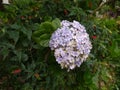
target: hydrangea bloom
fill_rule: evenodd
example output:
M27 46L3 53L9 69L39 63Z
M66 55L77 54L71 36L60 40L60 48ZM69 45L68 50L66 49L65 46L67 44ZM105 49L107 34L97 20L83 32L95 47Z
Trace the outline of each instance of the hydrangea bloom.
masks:
M56 60L61 66L61 68L66 68L69 70L67 71L74 69L76 67L80 67L80 66L83 62L84 61L85 61L89 54L91 49L92 49L92 47L91 43L89 39L89 36L86 31L84 26L80 24L80 23L76 21L70 22L66 20L63 20L61 23L61 27L56 30L52 35L50 40L49 45L52 51L53 49L54 51L54 55L56 59Z

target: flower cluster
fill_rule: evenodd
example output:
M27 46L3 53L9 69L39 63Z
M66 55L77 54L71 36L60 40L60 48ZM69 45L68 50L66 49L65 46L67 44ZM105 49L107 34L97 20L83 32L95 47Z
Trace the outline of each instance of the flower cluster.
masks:
M76 21L70 22L66 20L63 20L61 23L61 27L56 30L52 35L50 40L49 45L52 51L53 49L54 51L54 55L56 59L56 60L61 66L61 68L66 68L69 70L67 71L74 69L76 67L80 67L80 65L81 65L83 61L85 61L89 54L91 49L92 49L92 47L91 43L89 39L89 36L86 31L84 26L80 24L80 23Z

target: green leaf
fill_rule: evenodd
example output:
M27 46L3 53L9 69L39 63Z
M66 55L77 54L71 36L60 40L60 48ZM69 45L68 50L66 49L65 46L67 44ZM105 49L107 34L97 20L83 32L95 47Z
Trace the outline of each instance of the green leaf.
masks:
M38 30L34 32L32 36L32 38L41 37L39 36L45 33L45 31L44 31Z
M41 23L40 27L39 28L40 31L44 31L44 33L51 33L56 30L55 29L55 28L51 22L46 21L46 22Z
M22 63L21 62L21 66L23 70L26 70L26 68L24 64Z
M45 34L41 35L39 39L41 40L45 40L50 38L51 35L49 34Z
M51 35L49 34L44 34L40 36L39 39L39 44L44 47L48 47L49 45L49 40Z
M14 49L16 47L14 45L6 41L3 42L2 43L1 41L0 46L7 48Z
M8 31L9 37L14 40L15 44L18 40L19 38L19 32L17 31Z
M29 72L27 76L27 79L31 78L34 74L34 72Z
M16 24L11 25L10 27L13 29L17 30L21 28L21 26L19 26L19 25L15 23Z
M92 75L90 71L88 70L84 73L84 77L85 83L89 85L91 82L92 84Z
M49 40L51 35L49 34L42 34L42 35L38 37L34 37L34 39L36 42L37 43L42 46L44 47L48 47L49 45Z
M45 16L44 19L44 21L51 21L52 19L53 18L49 16Z
M31 40L32 32L32 30L28 30L24 27L20 30L24 33L22 34L25 34L29 40Z
M14 53L15 54L17 58L16 59L21 62L22 61L27 61L28 59L28 55L21 51L22 50L19 51L15 50ZM13 59L13 60L17 61L14 59Z
M60 20L57 18L53 20L52 23L55 28L55 30L60 27L61 23L60 25Z
M39 44L44 47L48 47L49 45L49 40L43 40L42 42L41 40Z
M7 56L8 56L9 52L8 48L3 48L0 52L2 56L3 54L3 59L4 61Z
M21 41L23 42L21 42L24 47L28 47L29 43L28 39L26 38Z
M3 27L1 30L0 28L0 38L5 35L6 31Z
M21 57L22 53L21 51L17 51L16 54L19 61L21 61Z
M34 32L32 36L33 39L42 46L47 47L48 47L49 40L52 33L59 27L60 27L60 20L57 18L51 22L48 21L41 23L37 31Z
M101 73L101 78L106 82L108 82L109 78L109 74L108 71L106 67L102 66L101 70L102 68Z
M110 45L110 49L109 49L112 56L112 57L116 57L120 56L120 49L117 42L115 41L114 40L111 47Z
M28 55L23 53L22 54L21 58L23 62L24 61L27 61L28 59Z
M99 76L99 72L98 72L96 73L95 74L93 78L92 77L93 82L96 87L98 86Z

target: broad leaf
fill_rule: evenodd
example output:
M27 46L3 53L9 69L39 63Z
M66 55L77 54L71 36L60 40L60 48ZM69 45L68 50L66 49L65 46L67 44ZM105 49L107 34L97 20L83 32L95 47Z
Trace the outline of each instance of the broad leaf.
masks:
M48 47L49 45L50 34L44 34L40 36L39 39L38 43L42 46L44 47Z
M61 23L60 25L60 21L57 17L56 19L52 21L52 23L55 28L55 30L60 27Z
M54 31L55 29L55 27L51 24L53 23L47 21L42 23L41 24L39 28L40 31L44 31L46 33L50 33Z

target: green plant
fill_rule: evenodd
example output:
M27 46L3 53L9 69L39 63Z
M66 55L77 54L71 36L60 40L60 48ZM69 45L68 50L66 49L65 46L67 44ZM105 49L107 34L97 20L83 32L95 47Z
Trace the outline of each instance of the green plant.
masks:
M120 24L116 22L119 18L116 19L108 17L98 18L93 15L91 15L91 11L96 8L100 0L90 0L86 1L82 0L72 0L74 1L66 0L26 0L12 0L10 5L4 5L4 10L0 12L0 90L8 90L12 89L19 90L99 90L97 89L104 90L108 90L119 89L120 85L119 86L120 80L119 81L120 64L119 66L120 50L119 43L120 39L119 34ZM60 67L55 60L53 53L48 46L48 43L52 33L60 26L60 21L64 19L69 20L69 21L76 20L85 26L90 38L92 42L93 48L89 57L87 61L82 64L80 68L76 68L75 70L68 72Z

